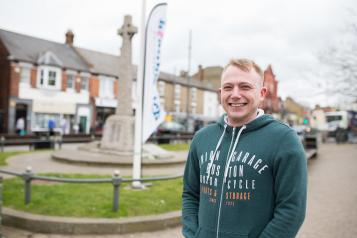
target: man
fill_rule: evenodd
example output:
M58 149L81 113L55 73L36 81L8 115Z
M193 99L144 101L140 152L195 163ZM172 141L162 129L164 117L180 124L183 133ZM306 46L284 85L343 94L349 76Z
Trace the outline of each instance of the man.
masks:
M276 238L286 238L295 237L305 217L306 203L307 170L305 154L302 145L295 132L288 126L279 122L263 112L258 106L265 96L268 90L263 86L263 72L252 60L239 59L230 61L223 71L221 78L221 87L219 91L220 100L226 114L221 117L217 123L210 125L196 133L191 145L184 175L182 220L183 224L183 235L187 238L236 237L263 238L267 237Z

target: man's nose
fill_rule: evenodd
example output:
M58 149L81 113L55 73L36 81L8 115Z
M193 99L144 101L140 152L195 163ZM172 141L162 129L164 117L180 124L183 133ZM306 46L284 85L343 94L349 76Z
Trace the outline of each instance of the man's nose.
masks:
M235 86L232 91L231 97L238 98L242 97L241 96L240 92L239 87Z

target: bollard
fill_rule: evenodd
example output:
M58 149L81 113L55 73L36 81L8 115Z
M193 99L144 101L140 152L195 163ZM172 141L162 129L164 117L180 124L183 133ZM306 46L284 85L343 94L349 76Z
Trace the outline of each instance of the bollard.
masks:
M112 178L113 190L113 211L116 212L119 210L119 196L121 181L120 174L119 170L115 170Z
M0 141L1 152L5 152L4 151L5 137L3 136L1 136Z
M33 172L32 174L32 169L29 165L26 169L25 174L24 172L23 177L25 184L25 203L26 205L30 203L31 201L31 184Z

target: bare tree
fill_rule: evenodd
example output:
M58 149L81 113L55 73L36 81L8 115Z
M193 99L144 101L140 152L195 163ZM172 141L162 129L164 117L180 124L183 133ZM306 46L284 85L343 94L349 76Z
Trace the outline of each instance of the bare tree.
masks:
M338 42L331 46L321 53L319 58L321 62L328 66L329 70L328 73L331 77L327 77L324 85L322 85L326 93L338 95L343 97L348 98L352 101L357 101L357 11L350 10L353 16L352 19L356 21L350 22L342 34Z

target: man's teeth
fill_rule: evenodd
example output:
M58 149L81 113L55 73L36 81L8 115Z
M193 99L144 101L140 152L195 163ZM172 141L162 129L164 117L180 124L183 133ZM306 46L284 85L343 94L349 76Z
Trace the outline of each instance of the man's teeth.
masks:
M231 103L231 106L236 107L240 107L245 105L245 103Z

